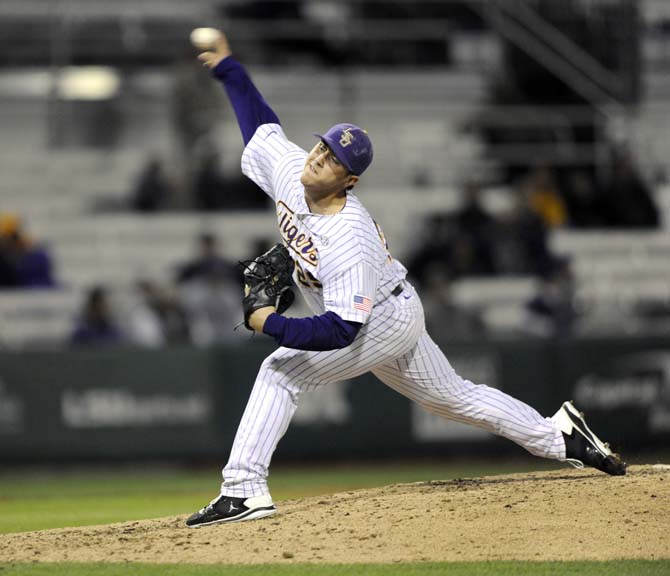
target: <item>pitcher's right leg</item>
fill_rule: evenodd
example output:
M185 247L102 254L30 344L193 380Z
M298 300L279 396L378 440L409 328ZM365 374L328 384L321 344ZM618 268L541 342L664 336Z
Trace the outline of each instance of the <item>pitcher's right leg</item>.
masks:
M423 328L422 316L417 316L413 303L401 303L389 302L389 314L384 314L386 307L382 307L373 320L364 327L351 345L345 348L326 351L304 351L280 347L263 362L236 435L229 460L223 471L224 481L220 490L225 496L245 497L260 496L269 494L266 480L272 456L279 441L286 431L295 412L301 393L319 386L353 378L369 371L376 366L403 355L415 345Z
M327 351L306 351L284 348L279 348L263 362L236 434L229 460L223 471L224 481L221 487L221 495L187 519L187 525L195 527L201 525L250 519L272 514L275 510L267 485L268 469L276 446L286 431L293 416L301 393L319 386L353 378L404 354L415 345L424 327L420 307L410 292L410 299L393 298L376 308L376 314L361 330L352 344L345 348Z
M281 348L264 360L261 366L237 431L228 462L223 470L224 481L222 485L222 493L229 496L240 497L260 496L269 494L266 480L271 459L276 446L285 433L297 408L299 396L302 391L301 384L304 380L291 377L275 365L281 363ZM288 356L296 352L286 350Z

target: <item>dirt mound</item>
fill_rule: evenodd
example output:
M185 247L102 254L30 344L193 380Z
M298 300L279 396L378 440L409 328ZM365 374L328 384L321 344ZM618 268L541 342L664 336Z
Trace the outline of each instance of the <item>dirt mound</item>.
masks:
M280 503L280 514L260 521L189 529L184 526L184 516L100 526L0 535L0 561L57 561L233 563L296 562L362 562L512 560L563 560L632 558L647 559L670 558L670 532L666 529L670 511L670 468L658 466L634 466L625 477L610 477L595 471L570 470L458 480L402 484Z

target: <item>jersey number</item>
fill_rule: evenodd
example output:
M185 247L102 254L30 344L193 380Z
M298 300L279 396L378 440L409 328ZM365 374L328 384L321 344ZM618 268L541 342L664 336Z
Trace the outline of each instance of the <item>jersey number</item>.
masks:
M311 289L320 289L322 285L310 272L305 270L296 262L295 265L296 269L296 273L298 281L304 286Z
M376 228L379 235L381 241L385 248L387 252L389 262L391 262L393 259L389 251L388 243L383 232L381 228L375 220L373 220L373 222Z

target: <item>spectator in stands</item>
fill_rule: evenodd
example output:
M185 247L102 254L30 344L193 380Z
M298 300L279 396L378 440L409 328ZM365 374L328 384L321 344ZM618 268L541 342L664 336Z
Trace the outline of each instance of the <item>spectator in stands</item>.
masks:
M557 228L563 226L567 223L567 210L555 176L550 167L543 165L534 168L522 179L521 186L529 204L530 209L540 216L548 228Z
M499 260L502 273L515 274L543 275L549 270L555 260L548 246L548 230L542 218L535 212L530 207L523 189L513 191L513 206L511 212L501 218L501 234L498 247Z
M425 272L425 281L422 293L427 329L433 334L457 338L473 338L485 335L486 327L479 313L474 310L470 310L458 305L453 301L452 292L452 280L446 267L434 262Z
M166 203L171 195L171 188L165 173L163 163L159 157L153 156L148 160L137 181L132 196L131 201L133 209L142 212L154 212L165 208Z
M425 284L428 270L432 264L439 263L447 268L447 258L454 235L454 228L451 217L446 214L435 214L428 217L421 228L423 236L418 247L413 255L408 258L408 272L421 286Z
M606 206L604 200L593 179L586 170L574 170L569 174L565 192L566 205L571 226L575 228L596 228L604 226Z
M606 191L606 213L607 223L613 227L632 228L658 228L660 221L659 212L652 196L651 190L638 173L635 167L632 156L628 150L615 151L613 155L612 172Z
M101 286L96 286L88 291L79 317L70 337L70 344L77 346L93 346L118 344L123 341L123 337L113 317L109 304L106 290Z
M498 270L496 248L498 241L498 223L485 209L481 203L481 188L472 182L465 186L463 207L451 214L438 214L430 217L425 228L426 234L415 254L409 260L409 272L420 284L425 285L427 272L433 264L441 264L453 279L469 276L487 276L495 274Z
M197 209L206 211L247 209L245 210L263 209L268 206L268 197L249 179L239 174L232 177L226 177L220 167L220 154L214 149L208 149L195 169L193 187L195 205Z
M18 217L11 214L0 214L0 285L7 287L19 289L31 289L52 288L56 287L53 272L53 265L48 251L46 247L37 243L28 237Z
M232 340L234 336L233 331L240 318L241 272L219 254L216 236L210 233L203 233L199 239L199 255L192 261L180 267L177 274L177 281L180 301L185 313L192 344L203 347Z
M218 161L219 157L218 153L214 151L208 151L204 156L195 170L193 186L195 204L197 209L208 211L220 209L225 206L226 198L226 184L224 176L219 167Z
M570 335L574 330L578 318L574 303L574 280L568 259L562 258L556 258L553 264L540 279L538 291L526 304L526 320L523 326L524 331L542 337L557 337Z
M14 266L9 244L9 239L0 234L0 290L5 289L15 289L18 283L17 274Z
M187 262L178 267L176 278L177 283L179 284L198 279L206 279L213 274L220 275L225 275L241 283L240 273L234 265L223 257L219 252L218 240L215 234L208 232L204 232L198 238L198 254L194 259Z
M186 282L179 287L180 301L185 311L191 343L198 347L206 347L218 344L231 342L236 338L234 330L241 320L240 298L241 293L237 286L231 283L227 274L221 269L213 269L206 278Z
M481 203L482 189L478 184L471 182L464 186L464 206L455 213L455 222L458 228L459 237L468 237L472 250L472 262L466 272L471 275L493 275L496 271L496 263L495 248L497 241L498 225L493 216L489 214Z
M165 290L149 280L139 280L136 285L138 300L131 309L128 321L128 337L131 342L140 346L150 348L159 348L172 343L183 343L188 341L187 322L184 312L177 300Z

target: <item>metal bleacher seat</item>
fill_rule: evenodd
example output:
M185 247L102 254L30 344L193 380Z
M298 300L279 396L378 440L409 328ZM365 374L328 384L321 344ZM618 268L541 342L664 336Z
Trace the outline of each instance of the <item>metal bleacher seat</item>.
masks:
M19 348L36 344L51 345L58 345L65 341L72 327L80 303L81 295L80 291L67 289L55 289L51 290L3 291L0 295L0 346L5 346L9 348Z
M505 331L516 330L521 326L525 312L525 305L535 292L535 280L530 277L499 277L497 278L488 278L466 279L455 282L452 286L452 296L455 303L465 308L476 309L481 313L484 323L492 331Z
M555 250L570 257L577 282L580 298L587 303L625 302L632 303L649 300L666 303L670 301L670 233L663 231L608 232L601 231L587 232L563 231L554 233L552 244Z
M524 302L533 295L535 284L535 279L526 276L520 277L475 278L461 280L453 283L452 292L454 301L465 306L470 306L482 303L506 305Z
M137 279L151 279L163 282L171 279L178 264L192 257L196 250L196 238L205 231L216 232L222 254L233 261L250 257L255 239L263 237L275 238L276 234L273 212L230 213L213 215L183 214L146 218L139 215L128 214L62 219L43 224L42 232L54 255L60 279L68 286L83 288L98 283L121 287L131 286Z

